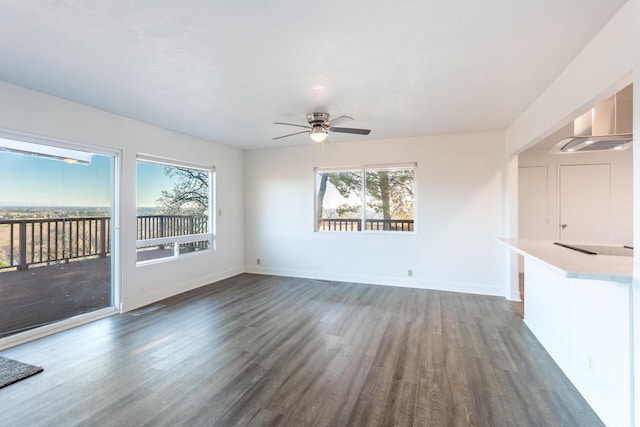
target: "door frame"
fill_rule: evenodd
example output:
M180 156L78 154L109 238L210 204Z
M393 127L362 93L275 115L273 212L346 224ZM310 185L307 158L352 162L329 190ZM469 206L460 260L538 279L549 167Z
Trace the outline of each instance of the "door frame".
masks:
M5 337L0 339L0 351L12 347L35 340L103 318L120 313L122 309L121 266L121 214L122 210L121 205L122 150L103 147L60 139L0 128L0 137L13 140L70 150L85 151L105 156L112 157L111 180L111 280L112 306L79 315L50 324Z

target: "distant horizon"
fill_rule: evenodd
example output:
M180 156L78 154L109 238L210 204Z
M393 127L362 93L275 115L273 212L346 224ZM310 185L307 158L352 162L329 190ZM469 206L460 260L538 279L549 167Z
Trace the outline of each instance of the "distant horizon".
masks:
M62 208L66 209L77 208L112 208L108 205L101 206L99 205L58 205L38 204L16 203L5 203L0 203L0 208L4 209L11 208Z
M102 208L111 206L112 201L113 167L113 157L97 154L92 154L90 164L71 164L56 160L0 150L0 187L0 210L13 207L36 208ZM138 208L149 209L159 208L158 200L162 197L162 192L170 190L177 182L176 178L168 175L164 166L142 162L138 162L136 176L137 204Z
M13 220L19 220L57 218L92 217L96 216L103 217L110 217L114 214L110 206L26 206L0 206L0 221ZM160 205L152 207L138 207L136 216L146 216L165 215L167 214Z
M22 204L0 204L0 210L23 209L107 209L111 209L111 205L103 206L75 205L47 205L27 204L22 203ZM163 206L138 206L137 209L163 209Z
M27 204L23 203L19 204L13 204L9 203L5 205L3 201L0 205L0 209L17 208L42 208L63 209L86 208L98 208L111 209L111 205L106 205L102 206L98 205L65 205ZM156 205L154 206L138 206L137 209L161 209L161 206Z

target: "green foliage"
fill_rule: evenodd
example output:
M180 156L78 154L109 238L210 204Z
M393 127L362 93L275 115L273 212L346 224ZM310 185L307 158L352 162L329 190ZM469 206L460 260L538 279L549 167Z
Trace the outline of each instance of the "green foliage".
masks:
M368 170L366 174L366 191L369 196L367 206L377 213L382 213L384 219L413 219L414 211L414 206L413 202L414 196L413 188L414 178L414 170L410 169L399 169L395 170Z
M0 260L0 268L8 267L10 264L2 260Z
M338 217L343 218L353 218L361 212L361 205L350 205L345 203L337 207L336 210Z
M344 198L348 198L352 194L360 194L362 187L362 177L360 173L348 171L349 172L335 172L329 174L329 180Z
M366 183L367 207L377 213L382 215L384 219L413 219L414 211L413 197L414 169L373 169L366 171ZM338 191L342 197L347 198L354 195L359 196L362 191L363 180L360 172L346 171L329 173L325 172L322 177L323 182L329 181ZM359 212L360 206L342 205L335 210L340 217L347 217L351 214ZM318 196L319 206L322 206L323 193Z
M344 204L333 210L326 209L324 205L324 198L326 191L326 185L328 180L338 191L342 197L347 198L352 194L360 194L362 186L362 178L360 173L349 171L345 172L325 172L321 173L317 197L317 216L318 220L325 218L331 217L334 212L341 218L351 218L360 212L360 206Z
M209 191L209 173L205 171L167 166L165 169L165 174L170 177L177 179L173 189L169 191L165 190L161 192L161 196L156 202L163 207L164 213L178 215L204 215L208 212Z

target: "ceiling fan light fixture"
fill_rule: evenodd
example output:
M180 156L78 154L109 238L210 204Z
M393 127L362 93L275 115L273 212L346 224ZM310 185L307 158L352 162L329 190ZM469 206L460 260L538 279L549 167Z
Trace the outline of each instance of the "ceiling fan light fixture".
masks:
M330 132L363 135L370 135L371 129L364 129L341 127L337 127L336 124L341 123L347 120L353 120L353 118L345 115L336 117L331 121L329 113L317 112L306 114L308 125L280 122L274 122L274 124L298 127L308 129L306 130L297 132L272 138L272 140L277 140L305 133L309 134L313 143L322 143L327 142L328 134Z
M322 126L318 125L314 126L310 134L311 139L316 143L320 143L324 142L327 138L328 137L328 133L324 130Z

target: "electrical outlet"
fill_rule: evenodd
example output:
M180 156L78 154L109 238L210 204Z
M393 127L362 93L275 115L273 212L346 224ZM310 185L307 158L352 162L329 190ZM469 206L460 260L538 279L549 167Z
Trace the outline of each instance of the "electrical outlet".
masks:
M259 258L256 259L256 264L259 265L261 265L261 259Z
M413 269L408 269L408 275L409 277L413 277Z

